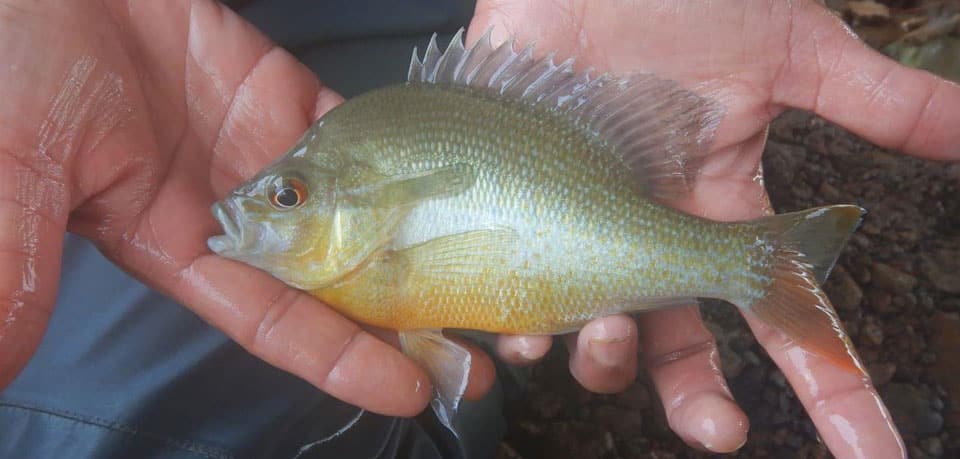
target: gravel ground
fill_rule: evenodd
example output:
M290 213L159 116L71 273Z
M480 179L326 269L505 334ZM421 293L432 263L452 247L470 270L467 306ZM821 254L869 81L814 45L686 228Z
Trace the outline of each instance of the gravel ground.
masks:
M767 187L777 213L836 203L856 203L869 210L862 226L853 234L825 288L843 320L906 441L912 458L960 457L960 353L960 231L960 166L918 160L876 147L813 115L795 111L786 113L773 123L764 159ZM586 393L568 373L566 350L557 345L543 364L534 369L527 393L511 406L509 431L500 451L501 458L643 458L710 457L685 446L668 428L659 400L643 373L626 392L614 396ZM710 302L701 307L710 328L714 330L721 352L723 368L735 397L750 418L751 428L747 444L734 457L830 457L792 390L730 304Z

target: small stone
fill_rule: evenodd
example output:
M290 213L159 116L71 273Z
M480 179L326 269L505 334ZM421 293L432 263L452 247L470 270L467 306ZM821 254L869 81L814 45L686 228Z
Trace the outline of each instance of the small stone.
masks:
M526 436L538 436L543 434L543 429L540 424L535 422L522 420L517 425L519 430L523 432Z
M955 425L960 422L960 370L960 324L960 320L955 313L938 312L933 315L931 322L933 333L930 339L930 349L937 357L936 365L931 366L930 370L938 384L942 386L948 395L948 399L952 401L951 408L946 414L949 420Z
M867 322L863 329L863 333L871 343L877 346L881 346L884 340L884 336L883 331L879 325L872 321Z
M891 304L894 310L895 310L901 314L908 314L912 312L917 306L917 301L912 301L906 296L910 293L905 293L898 295L894 296Z
M792 193L796 198L805 200L813 197L813 192L809 185L802 181L798 181L793 184L791 189Z
M742 357L748 364L752 365L757 366L761 364L761 360L757 354L752 351L748 350L742 353Z
M909 446L908 451L909 452L908 457L912 459L926 459L929 457L920 447L916 446Z
M657 450L650 452L650 459L676 459L676 454L672 452L664 450Z
M566 405L566 401L560 395L555 392L549 391L536 393L530 402L530 408L537 417L546 420L554 419L563 410Z
M933 398L932 403L933 408L938 411L942 411L944 409L945 405L942 399L938 396ZM940 391L941 390L938 390L938 395Z
M721 368L727 380L737 378L742 372L746 365L745 360L737 353L731 349L727 349L727 352L721 352Z
M848 0L825 0L826 6L831 10L836 12L840 12L847 11L849 7L848 4Z
M855 309L859 306L863 296L863 291L849 273L844 269L837 267L832 275L833 280L831 284L833 288L830 293L835 305L840 309L850 311Z
M870 239L866 235L856 232L851 235L850 241L855 245L861 248L866 248L870 246Z
M853 263L849 268L850 273L859 285L863 286L868 284L872 281L872 277L869 268L873 263L872 258L864 253L855 255Z
M900 306L907 308L914 308L918 303L918 299L916 294L909 292L895 298L894 303Z
M609 432L595 424L585 422L574 421L570 422L554 422L547 425L537 436L536 440L542 447L541 451L545 457L607 457L614 449L613 440Z
M854 1L852 0L847 2L847 5L854 18L858 21L875 23L885 21L890 19L890 9L885 5L869 0L864 0Z
M920 362L926 365L930 365L935 363L937 359L935 354L931 352L925 352L920 355Z
M618 405L638 412L649 408L651 404L651 397L649 391L645 385L637 383L630 385L627 390L616 396Z
M945 165L946 172L946 176L953 182L960 183L960 164L949 164Z
M946 298L942 300L938 303L939 308L945 311L960 311L960 297L956 297L952 298ZM933 301L931 298L931 302Z
M925 254L921 256L920 268L923 273L937 289L947 293L960 294L960 251L956 250L942 250L935 253Z
M601 405L596 408L592 414L592 420L610 431L624 437L634 437L642 434L642 424L643 416L641 412L632 410L626 410L619 407L608 405Z
M880 362L867 365L867 368L873 383L875 387L882 387L889 383L896 371L897 367L895 363L891 362Z
M828 182L822 182L819 188L819 194L826 200L832 202L836 201L840 199L840 194L839 190Z
M785 444L787 437L789 433L786 428L778 428L774 433L772 437L773 443L777 445L781 445Z
M799 449L803 446L803 439L799 434L792 433L786 437L786 445L796 450Z
M889 265L877 262L873 266L871 271L873 283L883 289L893 293L904 293L909 292L917 285L917 279L913 276Z
M797 457L803 459L823 459L827 457L832 457L828 453L824 444L818 442L816 443L806 443L798 452Z
M862 232L870 236L878 236L882 233L881 229L875 222L871 221L867 221L861 228Z
M628 438L623 441L626 451L625 457L641 457L651 449L651 442L649 438Z
M785 388L787 384L784 374L778 370L774 370L770 375L770 380L780 388Z
M500 442L496 455L497 459L522 459L522 456L512 447L508 443L504 442Z
M770 423L774 425L782 425L787 423L793 420L794 418L782 411L776 410L770 418Z
M943 445L939 437L929 437L921 440L920 445L924 452L928 454L933 457L942 457L944 453Z
M876 288L871 288L868 292L868 300L874 311L883 316L888 316L896 314L897 310L892 306L892 297L889 292Z
M889 409L896 425L905 432L926 435L938 434L943 426L943 416L934 409L931 396L914 386L901 383L892 383L881 389L881 395Z

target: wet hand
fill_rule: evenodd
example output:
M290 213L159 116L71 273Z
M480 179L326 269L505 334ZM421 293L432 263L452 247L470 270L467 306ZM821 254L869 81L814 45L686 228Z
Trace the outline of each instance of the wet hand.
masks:
M64 232L68 230L91 239L110 259L146 283L181 302L257 356L308 381L336 397L369 410L390 415L414 415L423 410L431 395L427 375L397 350L305 294L287 287L260 270L210 254L205 239L220 231L210 213L210 205L295 142L311 122L342 99L319 83L310 71L229 10L212 1L63 2L0 0L0 201L0 389L10 382L33 354L43 334L55 300Z
M959 160L960 87L923 72L906 68L865 47L830 12L814 1L779 2L730 0L714 2L491 0L479 2L468 40L469 44L493 25L495 42L514 35L520 42L536 41L539 53L558 50L560 56L576 56L580 65L618 74L652 72L676 81L702 94L718 99L727 109L710 156L689 199L672 204L685 211L717 220L744 220L771 212L761 179L760 160L768 123L787 106L810 110L878 144L930 159ZM638 330L627 317L617 316L594 321L568 342L571 349L571 373L587 388L601 393L621 390L634 380L638 363L637 345L663 403L672 429L692 446L718 452L735 450L746 440L747 420L731 396L720 370L716 344L693 307L642 314ZM809 354L748 316L754 334L789 380L832 452L838 457L905 457L902 441L872 385ZM550 348L549 337L503 337L499 352L512 363L533 363Z

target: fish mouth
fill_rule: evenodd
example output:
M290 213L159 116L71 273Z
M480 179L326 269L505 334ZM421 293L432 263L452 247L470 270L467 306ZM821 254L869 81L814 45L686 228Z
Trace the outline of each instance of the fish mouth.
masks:
M225 256L238 250L242 246L243 236L243 232L235 217L234 213L230 207L221 202L217 202L210 208L213 215L224 231L224 234L210 237L207 242L208 247L215 253Z

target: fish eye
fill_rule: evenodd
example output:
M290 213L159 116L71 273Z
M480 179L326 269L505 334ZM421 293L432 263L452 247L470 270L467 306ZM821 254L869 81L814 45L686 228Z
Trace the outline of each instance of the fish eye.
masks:
M303 204L307 197L307 188L303 181L295 178L281 178L276 181L274 186L270 193L270 202L277 210L289 210L298 207Z

